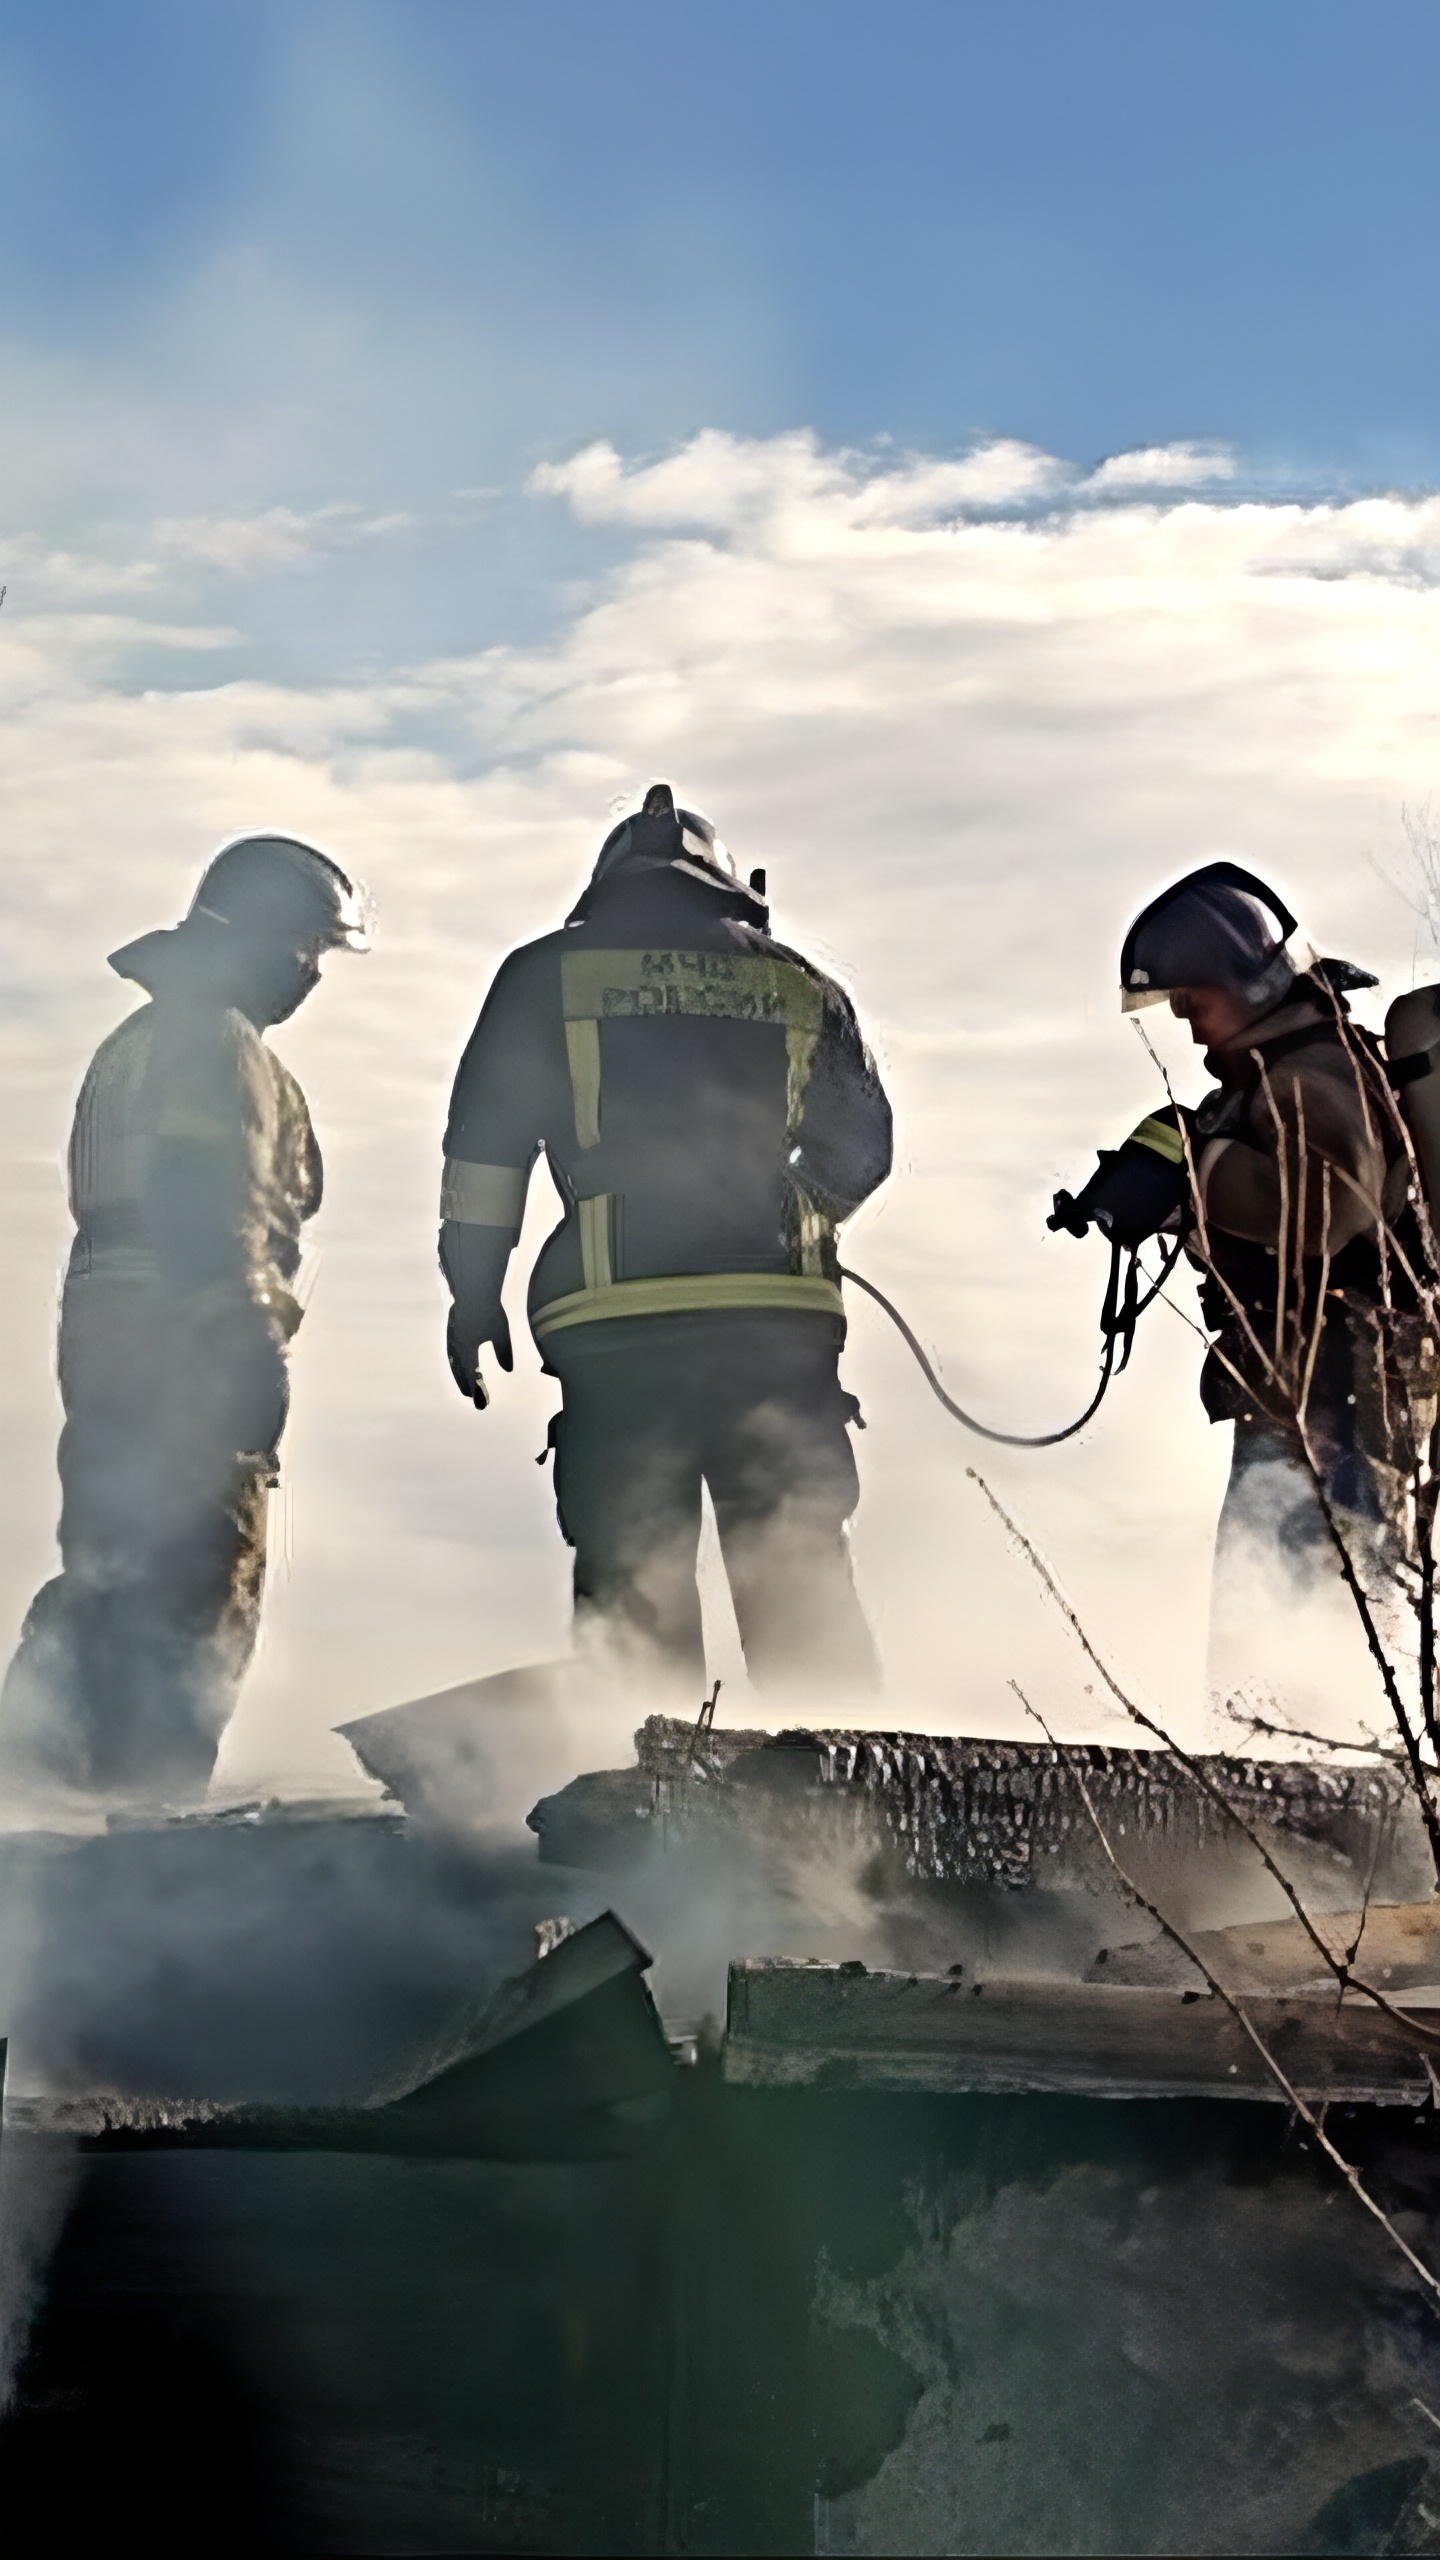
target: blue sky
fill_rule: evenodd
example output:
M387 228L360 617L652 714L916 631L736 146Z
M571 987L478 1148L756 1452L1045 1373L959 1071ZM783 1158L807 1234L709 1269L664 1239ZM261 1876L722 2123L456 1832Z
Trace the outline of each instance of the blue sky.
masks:
M595 437L654 453L708 425L759 437L807 424L827 442L950 451L991 435L1017 436L1078 461L1178 438L1227 439L1263 488L1407 486L1440 476L1435 95L1440 92L1440 10L1414 0L725 0L8 0L0 139L12 390L7 513L52 541L161 513L333 504L423 513L428 530L392 550L384 583L351 558L312 580L304 623L257 600L237 663L311 670L547 628L616 546L516 506L527 468Z
M901 1165L852 1250L913 1315L964 1402L1020 1429L1044 1429L1089 1394L1099 1276L1043 1210L1152 1103L1153 1074L1114 1008L1122 925L1163 877L1221 853L1268 871L1322 941L1407 984L1421 951L1404 822L1436 808L1440 574L1435 0L726 0L11 0L2 11L6 680L14 704L5 777L11 1450L0 1530L0 1618L15 1625L52 1552L54 1276L69 1237L60 1166L75 1088L95 1042L130 1002L104 952L180 912L213 845L256 825L309 833L371 880L382 914L374 956L332 976L280 1044L310 1091L328 1160L322 1279L295 1354L293 1575L277 1577L235 1765L338 1768L330 1718L564 1645L565 1561L535 1456L553 1401L530 1350L481 1425L447 1381L433 1243L439 1145L452 1066L499 955L566 912L617 804L663 773L771 880L779 927L851 984L897 1102ZM1156 1321L1096 1428L1040 1464L1000 1453L995 1476L1162 1703L1199 1714L1209 1541L1226 1455L1195 1401L1193 1337ZM1005 1676L1064 1681L976 1522L956 1436L862 1312L846 1362L869 1411L858 1564L912 1722L1013 1717Z
M265 288L276 300L264 430L226 455L233 499L281 466L318 492L327 461L357 499L492 472L597 433L633 450L716 424L759 435L804 420L830 441L892 437L928 449L1004 432L1083 458L1180 436L1223 435L1267 471L1378 482L1433 474L1440 460L1436 308L1440 12L1424 0L866 0L404 0L8 0L3 155L11 330L59 356L100 355L124 372L171 316L171 361L189 360L201 395L236 394L262 353ZM403 406L393 376L423 342L456 404ZM237 303L175 323L189 292L229 257L245 272ZM306 346L298 314L324 301L329 337ZM345 416L324 413L340 378L358 399Z

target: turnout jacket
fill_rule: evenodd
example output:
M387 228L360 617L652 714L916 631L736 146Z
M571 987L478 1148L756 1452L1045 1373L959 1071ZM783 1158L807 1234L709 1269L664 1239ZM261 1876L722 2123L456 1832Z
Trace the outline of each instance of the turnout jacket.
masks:
M89 1067L78 1099L69 1151L70 1203L77 1230L70 1275L144 1284L161 1291L170 1314L196 1316L247 1305L261 1309L283 1337L294 1333L301 1313L290 1287L299 1263L301 1226L321 1204L322 1162L301 1088L248 1019L206 995L178 935L157 933L115 955L113 965L152 995L103 1042Z
M1325 1330L1313 1383L1315 1408L1356 1406L1352 1337L1355 1317L1380 1298L1381 1236L1387 1224L1418 1248L1406 1202L1410 1169L1385 1069L1366 1033L1348 1020L1329 994L1312 994L1303 982L1287 1001L1205 1057L1221 1086L1200 1105L1195 1131L1199 1184L1213 1269L1237 1296L1262 1343L1272 1340L1283 1268L1290 1329L1320 1322ZM1214 1419L1231 1418L1267 1401L1265 1378L1224 1289L1207 1275L1201 1302L1225 1358L1208 1360L1201 1395Z
M817 968L755 926L756 900L668 867L618 877L589 898L584 918L521 948L502 963L458 1069L447 1130L441 1220L488 1234L495 1297L521 1222L529 1171L543 1148L565 1212L538 1257L529 1294L530 1328L541 1347L572 1329L637 1316L752 1308L842 1314L834 1248L837 1225L886 1178L891 1166L891 1111L846 994Z
M1286 1169L1285 1211L1292 1253L1339 1256L1357 1239L1373 1237L1382 1217L1397 1215L1405 1196L1403 1140L1383 1068L1359 1028L1337 1013L1333 999L1322 1002L1303 992L1205 1056L1207 1068L1219 1078L1222 1094L1210 1107L1199 1171L1207 1221L1227 1234L1272 1248L1279 1241L1282 1221L1281 1153Z

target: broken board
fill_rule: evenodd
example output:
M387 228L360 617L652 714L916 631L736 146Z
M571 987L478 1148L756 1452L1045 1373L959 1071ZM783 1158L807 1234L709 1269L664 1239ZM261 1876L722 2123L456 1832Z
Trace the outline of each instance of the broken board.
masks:
M723 2066L727 2081L752 2085L949 2093L1061 2093L1105 2098L1206 2097L1284 2100L1243 2027L1219 1998L1192 1990L1031 1979L976 1980L882 1972L789 1960L751 1960L731 1966ZM1432 2092L1420 2036L1360 1999L1338 2008L1333 1991L1257 1994L1244 2007L1291 2084L1308 2103L1420 2104ZM1440 2027L1440 1994L1433 1994L1427 2023ZM1423 1996L1409 2004L1427 2013Z

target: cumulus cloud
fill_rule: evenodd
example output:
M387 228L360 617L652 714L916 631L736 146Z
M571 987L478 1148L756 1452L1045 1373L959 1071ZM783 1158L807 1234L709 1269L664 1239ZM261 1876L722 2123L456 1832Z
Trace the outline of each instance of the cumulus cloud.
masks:
M537 1449L554 1395L531 1358L481 1423L454 1398L442 1361L432 1238L440 1134L454 1061L501 952L559 919L622 799L662 775L716 820L742 866L767 865L779 928L852 984L898 1103L901 1168L849 1247L941 1353L952 1389L1005 1428L1046 1429L1084 1405L1093 1371L1102 1257L1042 1229L1051 1189L1078 1176L1152 1104L1155 1076L1116 1008L1115 957L1124 921L1163 878L1223 852L1270 872L1318 939L1409 983L1415 924L1364 858L1398 845L1400 807L1433 789L1437 593L1412 573L1435 545L1435 500L1398 497L1310 507L1095 490L1066 465L1013 444L956 457L857 458L799 434L752 442L710 431L663 460L629 464L603 444L535 474L535 493L631 532L629 554L544 645L452 653L321 686L231 681L128 693L85 649L83 618L0 616L28 706L10 761L9 951L16 983L14 1149L38 1169L13 1268L27 1377L38 1378L65 1216L53 1167L88 1050L129 1001L99 955L184 908L199 862L228 833L270 825L312 834L371 881L382 919L373 957L341 965L278 1044L309 1089L329 1160L322 1282L299 1346L291 1444L296 1550L232 1746L234 1768L317 1761L331 1720L565 1643L565 1566ZM892 1668L892 1720L1005 1724L1005 1674L1086 1715L1077 1669L992 1536L963 1470L975 1451L936 1410L878 1317L857 1309L848 1362L868 1416L857 1555ZM1225 1452L1198 1412L1194 1338L1158 1309L1126 1377L1085 1439L1042 1459L996 1452L992 1473L1063 1566L1105 1639L1182 1721L1199 1699L1209 1548ZM13 1624L43 1566L54 1406L36 1387L22 1419L4 1587ZM1201 1083L1177 1024L1163 1023L1184 1095Z
M815 434L801 430L762 442L708 429L662 461L626 466L612 444L599 440L563 463L538 465L528 484L535 494L565 498L582 520L646 526L693 526L721 532L764 523L802 528L824 519L844 525L923 523L956 511L1012 506L1053 493L1074 475L1054 458L1016 440L994 440L957 459L914 458L881 464L852 453L826 453Z
M1440 584L1440 496L1423 499L1371 498L1343 505L1267 509L1265 568L1272 574L1348 580L1370 577L1423 586Z
M1087 495L1106 496L1121 492L1186 488L1227 481L1235 477L1235 458L1227 447L1178 442L1162 446L1133 449L1107 458L1093 471L1083 485Z

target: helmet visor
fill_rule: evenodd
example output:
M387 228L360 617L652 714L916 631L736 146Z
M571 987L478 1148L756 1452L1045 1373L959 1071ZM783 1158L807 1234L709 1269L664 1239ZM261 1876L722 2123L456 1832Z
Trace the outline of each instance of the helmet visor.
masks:
M1298 948L1288 910L1272 909L1264 898L1227 880L1200 874L1178 884L1145 909L1127 933L1121 964L1121 1010L1128 1013L1164 1000L1181 987L1221 987L1258 1006L1275 1002L1313 956L1307 943Z

